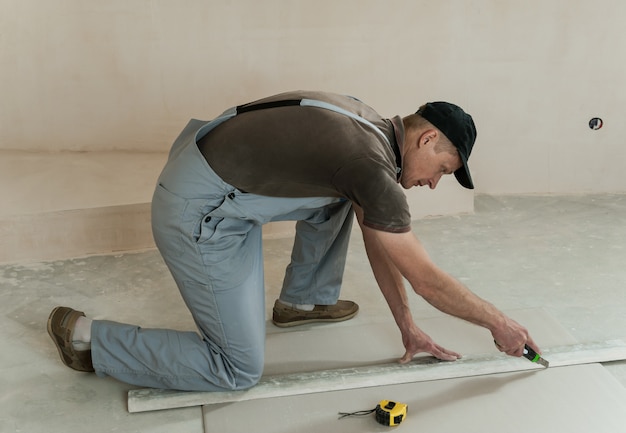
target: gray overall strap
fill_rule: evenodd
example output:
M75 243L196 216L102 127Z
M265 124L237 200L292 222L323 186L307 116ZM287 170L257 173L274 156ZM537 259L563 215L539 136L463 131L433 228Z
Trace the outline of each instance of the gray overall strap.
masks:
M349 117L371 128L380 136L384 139L387 144L391 146L389 138L376 126L371 122L349 111L335 105L322 101L304 98L306 99L292 99L275 101L263 103L242 105L236 107L236 113L240 114L251 111L272 108L290 106L315 107L325 109L339 113Z

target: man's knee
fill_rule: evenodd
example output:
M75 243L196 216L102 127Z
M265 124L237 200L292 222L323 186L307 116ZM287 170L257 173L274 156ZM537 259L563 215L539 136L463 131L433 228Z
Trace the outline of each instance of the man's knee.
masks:
M232 369L229 373L227 379L223 380L220 385L228 391L244 390L255 386L261 378L263 371L263 365L259 366L242 366Z
M181 389L193 391L201 391L205 392L216 391L235 391L248 389L256 385L261 378L263 371L263 366L256 366L234 367L231 364L231 367L218 372L210 368L202 372L203 380L196 380L189 386L183 386Z
M256 385L262 377L264 366L264 359L263 355L252 357L246 360L240 360L230 363L229 376L228 384L229 390L242 390L250 388Z
M244 370L239 371L235 380L235 386L234 390L242 390L250 388L256 385L260 381L263 371L263 367L259 368L248 368Z

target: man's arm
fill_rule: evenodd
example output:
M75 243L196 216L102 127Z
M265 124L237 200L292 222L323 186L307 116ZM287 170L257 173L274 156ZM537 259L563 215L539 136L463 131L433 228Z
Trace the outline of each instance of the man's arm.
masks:
M414 324L410 311L402 277L408 280L415 292L436 308L446 313L486 328L490 330L501 351L513 356L521 356L526 343L538 352L538 349L525 328L505 315L491 304L478 297L457 280L436 266L413 233L390 233L372 229L362 224L362 210L355 205L355 210L362 230L366 249L375 277L401 331L406 352L401 362L408 362L418 352L428 352L441 359L453 359L460 356L437 345Z

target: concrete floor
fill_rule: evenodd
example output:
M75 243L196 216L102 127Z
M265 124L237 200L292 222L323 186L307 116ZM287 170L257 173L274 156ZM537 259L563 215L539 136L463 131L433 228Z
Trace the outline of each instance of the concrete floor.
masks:
M131 387L118 382L72 371L63 366L45 330L45 323L50 310L57 305L66 305L83 310L90 316L138 324L144 327L168 327L178 329L193 329L193 324L157 251L94 257L50 262L0 266L0 343L0 432L144 432L203 432L202 413L200 407L130 415L126 409L126 392ZM626 195L550 196L509 197L477 196L475 215L430 218L414 222L414 230L438 264L465 283L475 292L505 310L542 308L579 341L586 342L626 337L626 289ZM390 315L371 275L359 233L355 231L348 261L342 297L356 300L362 309L355 320L365 324L389 319ZM291 239L272 239L265 242L268 319L272 304L278 293L291 248ZM411 296L415 318L437 316L438 312L416 296ZM605 365L610 372L626 387L626 362ZM402 348L399 340L396 354L401 356ZM270 325L267 332L282 332Z

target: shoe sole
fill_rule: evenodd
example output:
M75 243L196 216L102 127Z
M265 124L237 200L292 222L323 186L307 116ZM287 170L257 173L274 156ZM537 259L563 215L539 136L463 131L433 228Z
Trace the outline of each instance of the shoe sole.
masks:
M321 319L311 319L295 320L287 322L277 322L273 319L272 321L274 325L282 328L286 328L313 323L318 323L327 322L332 323L344 321L348 320L354 317L358 312L358 310L348 315L337 318L331 319L327 318Z

